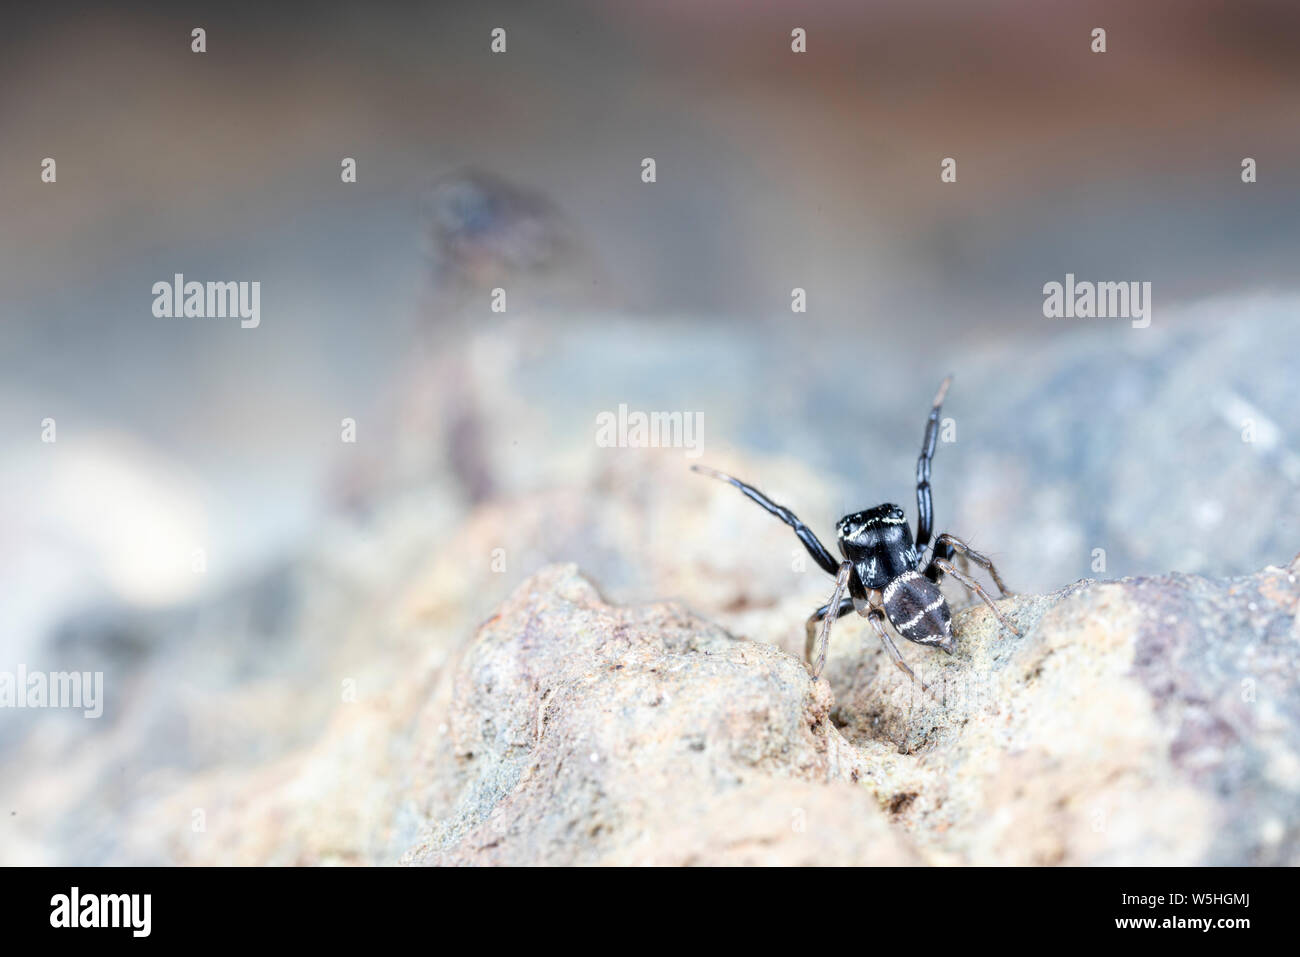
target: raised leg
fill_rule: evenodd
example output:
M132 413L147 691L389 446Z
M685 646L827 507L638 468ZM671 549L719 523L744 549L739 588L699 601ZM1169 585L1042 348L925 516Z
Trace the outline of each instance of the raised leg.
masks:
M885 613L879 608L874 608L866 615L874 627L893 663L926 692L930 692L929 686L919 679L905 661L885 627Z
M1005 627L1018 637L1022 634L998 608L992 598L982 586L974 579L957 570L949 561L937 557L932 560L931 565L943 572L950 575L984 601L1001 623Z
M820 677L826 660L832 623L838 618L838 614L833 616L828 614L822 620L820 636L820 650L813 665L812 675L815 680ZM838 609L841 604L853 566L850 562L846 561L840 565L837 575L835 589L826 607Z
M811 663L819 624L830 612L831 606L829 603L820 607L807 619L806 626L805 660ZM853 611L855 606L852 597L844 597L833 615L836 620Z
M948 533L941 533L936 540L936 555L939 545L946 545L950 552L954 551L987 570L1003 596L1013 594L1006 587L991 560L981 553L976 551L959 539ZM942 558L947 558L951 555L938 555Z
M739 489L748 497L766 510L791 526L809 553L823 570L832 575L836 575L839 570L839 563L830 553L811 530L789 510L773 502L757 489L731 476L701 465L692 465L693 470L728 483Z
M925 430L922 448L917 464L916 475L916 493L918 512L916 543L917 550L922 552L929 543L933 529L933 512L930 482L930 473L931 461L936 451L939 429L941 407L951 381L950 375L943 380L934 399Z

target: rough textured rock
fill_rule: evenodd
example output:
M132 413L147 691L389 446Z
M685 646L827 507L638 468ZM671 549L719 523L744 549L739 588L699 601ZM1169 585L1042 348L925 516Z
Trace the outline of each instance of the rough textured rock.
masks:
M914 795L900 817L927 857L973 863L1187 864L1294 863L1300 856L1296 799L1299 789L1300 696L1292 676L1300 636L1296 629L1298 589L1294 570L1269 569L1250 577L1218 582L1182 575L1103 583L1082 582L1048 598L1013 599L1011 616L1028 628L1020 641L991 628L992 617L981 607L960 615L961 650L951 660L928 655L927 677L944 689L937 703L901 687L879 656L861 648L840 648L840 660L829 674L840 701L836 713L850 742L878 756L869 779L878 790ZM870 656L866 663L849 659L860 650Z
M1247 578L1217 582L1187 576L1076 584L1051 596L1006 599L1004 607L1026 633L1020 640L1000 632L982 605L957 614L960 650L952 657L906 647L935 693L922 694L895 670L858 619L845 619L837 632L827 681L813 683L799 661L773 647L736 638L672 605L613 608L569 565L533 576L485 625L459 667L436 760L429 829L406 859L426 863L862 863L1091 864L1296 863L1300 858L1299 694L1294 681L1299 590L1293 570L1272 568Z
M606 863L912 863L917 858L891 829L871 795L848 785L857 759L829 722L829 688L811 682L799 662L770 646L740 640L670 604L623 609L607 605L573 566L554 566L529 579L485 626L461 665L450 710L449 729L438 763L445 807L427 839L408 856L411 861L435 863L583 864Z
M867 623L853 616L837 624L824 681L813 686L799 664L805 615L828 597L831 581L806 561L786 528L727 487L690 474L678 450L624 450L584 484L480 505L461 523L432 519L424 502L393 508L356 534L326 534L293 569L200 609L64 635L79 662L108 671L105 717L95 722L27 711L11 731L0 796L0 855L6 863L277 864L524 861L1066 863L1300 863L1300 702L1295 685L1297 589L1293 568L1222 580L1182 575L1078 583L1054 593L1008 599L1002 605L1026 632L1021 640L994 631L983 606L958 611L959 652L951 657L907 644L902 650L939 694L922 698L887 661ZM799 489L801 514L835 504L817 476L795 461L711 460L775 490ZM552 568L528 577L558 556L583 556L583 574Z

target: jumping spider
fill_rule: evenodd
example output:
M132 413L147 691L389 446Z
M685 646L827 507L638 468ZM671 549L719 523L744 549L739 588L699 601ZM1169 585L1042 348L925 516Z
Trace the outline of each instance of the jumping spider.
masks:
M836 525L838 546L845 559L838 563L809 528L786 508L776 504L753 487L719 471L696 465L694 470L732 484L761 507L790 525L818 565L837 579L831 599L807 620L805 653L815 678L820 677L826 658L832 622L854 610L871 622L891 658L913 681L917 680L883 625L886 617L900 636L918 644L936 646L951 654L954 648L950 608L938 585L945 573L982 598L1003 626L1019 637L1020 633L979 583L950 564L955 553L987 569L1003 597L1009 594L991 560L948 533L937 535L928 562L925 557L934 525L929 470L936 448L942 403L952 378L948 377L941 383L928 418L916 471L917 531L914 543L903 510L895 504L884 504L842 517ZM813 648L820 647L814 663ZM820 621L820 641L816 633Z

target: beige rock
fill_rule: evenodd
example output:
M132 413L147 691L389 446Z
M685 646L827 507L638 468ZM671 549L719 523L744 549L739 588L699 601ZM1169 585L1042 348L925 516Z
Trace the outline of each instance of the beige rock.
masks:
M951 657L910 645L907 654L936 692L926 696L896 671L856 618L841 621L827 681L813 683L799 661L770 646L739 640L669 604L620 609L606 605L572 566L550 567L524 584L484 628L460 666L435 779L432 826L406 859L426 863L771 863L1169 864L1295 862L1295 690L1282 664L1295 650L1294 620L1300 591L1290 570L1270 569L1249 579L1218 583L1183 576L1098 584L1083 581L1052 596L1008 599L1003 605L1026 634L1018 639L1002 632L982 605L958 614L959 653Z
M1221 580L1182 575L1076 584L1051 594L1003 600L1024 638L1003 634L981 604L957 611L955 656L902 642L902 651L938 696L923 696L890 664L868 624L854 615L836 624L824 681L813 683L800 662L804 617L829 595L830 579L800 558L790 532L726 487L689 474L679 454L622 455L587 484L479 506L460 525L434 523L418 501L395 511L359 542L326 540L315 559L230 598L191 635L162 621L157 641L133 643L133 677L114 671L106 717L96 723L35 714L13 764L25 773L1 777L0 855L9 863L375 864L380 863L840 863L1295 864L1300 858L1300 694L1295 683L1300 595L1292 568ZM735 464L784 501L792 488L810 522L835 504L798 462ZM277 610L265 625L241 625L249 608ZM583 573L547 561L583 555ZM508 545L504 569L492 565L499 546ZM953 586L955 607L970 600Z
M849 785L857 759L828 721L828 688L810 681L801 663L770 646L740 640L668 603L620 609L607 604L573 566L552 566L526 582L486 625L462 664L450 709L450 731L437 764L438 815L427 838L407 856L412 862L513 864L914 862L917 858L894 834L868 794Z

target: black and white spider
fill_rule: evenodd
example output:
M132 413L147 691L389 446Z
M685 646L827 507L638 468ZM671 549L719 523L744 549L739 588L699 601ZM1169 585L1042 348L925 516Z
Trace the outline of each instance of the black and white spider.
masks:
M732 484L759 505L791 526L818 566L837 578L831 600L811 615L806 624L805 656L810 662L814 679L820 676L825 663L832 622L854 610L871 622L894 663L915 681L915 676L883 625L886 617L901 637L923 645L936 646L951 654L954 647L950 609L938 585L946 573L979 596L1008 631L1020 634L979 583L950 564L956 553L987 569L1003 597L1009 594L991 560L949 533L938 535L926 561L933 525L930 466L937 444L941 407L951 380L950 376L941 383L928 418L916 473L918 520L914 542L902 508L888 503L842 517L836 525L837 541L844 560L838 563L813 532L789 510L776 504L752 486L708 467L693 466L694 470ZM820 641L816 642L817 623L821 622ZM821 648L813 662L813 649Z

